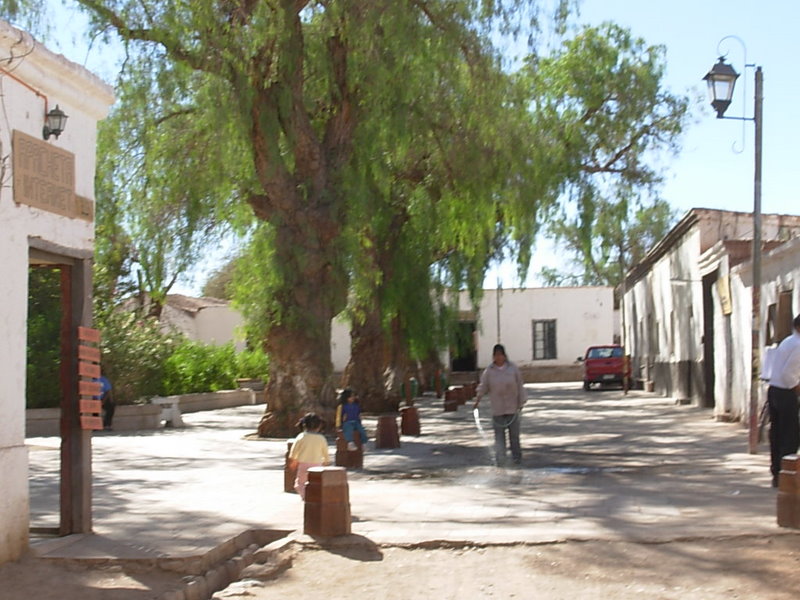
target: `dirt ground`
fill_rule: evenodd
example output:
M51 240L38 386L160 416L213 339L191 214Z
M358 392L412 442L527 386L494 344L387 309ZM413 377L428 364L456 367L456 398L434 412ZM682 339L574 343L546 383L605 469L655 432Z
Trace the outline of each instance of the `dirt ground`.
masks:
M314 547L293 550L291 567L263 581L252 577L235 583L214 595L215 599L262 600L288 598L314 600L383 598L387 600L500 598L640 600L644 597L655 599L795 599L800 589L800 533L774 536L682 541L658 544L595 541L532 545L447 548L425 547L421 548L379 547L373 545ZM139 600L160 598L166 591L178 589L181 577L128 567L95 565L92 569L79 565L56 564L38 559L28 559L0 567L0 597L4 600ZM258 578L258 567L251 574Z

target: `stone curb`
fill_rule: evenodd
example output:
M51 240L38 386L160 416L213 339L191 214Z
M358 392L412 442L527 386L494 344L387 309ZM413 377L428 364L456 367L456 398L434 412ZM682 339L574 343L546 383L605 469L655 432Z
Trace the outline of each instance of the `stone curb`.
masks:
M264 545L252 543L208 568L204 573L184 578L185 582L180 589L171 590L162 594L159 600L208 600L229 597L223 593L233 584L251 579L266 579L289 567L293 558L294 533ZM258 570L249 568L258 564Z

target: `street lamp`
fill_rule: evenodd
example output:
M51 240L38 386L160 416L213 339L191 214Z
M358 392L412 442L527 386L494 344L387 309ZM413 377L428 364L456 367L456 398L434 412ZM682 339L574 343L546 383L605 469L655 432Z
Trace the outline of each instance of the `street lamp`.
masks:
M711 100L712 107L717 111L717 118L724 118L723 116L731 102L736 81L739 75L732 67L726 63L724 57L720 57L718 63L713 66L703 79L708 82L709 93Z
M755 128L754 202L753 215L752 274L753 272L752 297L751 355L751 383L749 409L749 452L754 455L757 451L758 437L758 411L760 380L761 278L761 190L762 168L762 115L763 93L763 75L761 67L745 62L745 67L755 67L755 84L754 117L725 117L724 114L730 104L736 80L739 76L732 67L725 62L724 57L720 57L718 61L703 79L707 81L712 106L717 112L717 118L753 121Z

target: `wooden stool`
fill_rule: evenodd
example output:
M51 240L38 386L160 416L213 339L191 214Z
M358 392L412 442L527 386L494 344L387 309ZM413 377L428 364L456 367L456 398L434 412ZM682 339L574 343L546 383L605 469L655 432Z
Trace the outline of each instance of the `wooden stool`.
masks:
M414 406L405 406L400 409L401 413L401 433L404 435L420 436L420 422L417 408Z
M335 465L341 467L359 469L363 468L363 446L360 434L357 430L354 433L354 442L357 447L356 451L347 449L347 442L341 430L338 430L336 440Z
M383 449L390 448L396 448L400 446L399 433L395 414L385 414L378 417L375 443L375 447Z
M284 492L289 493L296 493L294 485L298 469L289 467L289 455L294 441L287 441L287 450L285 456L284 479Z
M304 533L313 536L330 537L351 534L351 517L346 469L339 467L312 467L308 471L304 509Z

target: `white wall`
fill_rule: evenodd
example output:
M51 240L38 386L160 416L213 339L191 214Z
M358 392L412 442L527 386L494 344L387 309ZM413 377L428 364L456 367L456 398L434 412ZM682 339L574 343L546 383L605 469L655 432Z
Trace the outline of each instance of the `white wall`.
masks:
M0 479L4 491L0 495L0 563L17 558L27 547L29 526L27 452L24 444L26 343L29 236L72 249L92 250L94 234L93 223L61 216L24 205L16 205L13 200L11 159L5 163L0 197L0 357L0 412ZM39 96L7 73L0 72L0 99L4 125L0 130L0 156L13 155L11 135L15 129L41 140L44 120L44 96L52 109L57 102L69 117L65 131L58 140L52 137L48 143L75 154L75 190L78 195L94 199L96 120L103 118L113 98L112 90L89 72L37 44L27 35L0 20L0 49L4 57L15 56L19 58L3 62L2 67L40 92Z
M532 288L520 290L501 290L499 295L500 305L500 335L511 360L522 366L557 366L572 365L578 356L583 356L588 345L613 343L614 335L620 332L614 328L613 289L609 287L566 287L562 288ZM491 349L497 341L497 312L498 292L486 289L480 305L477 337L478 367L483 368L491 362ZM533 360L533 340L532 323L534 319L556 319L557 358L552 360ZM350 356L350 324L337 318L332 324L331 355L334 371L341 372L347 366ZM466 292L459 297L461 310L471 311ZM447 361L446 354L441 360Z
M201 309L197 312L194 319L197 339L209 344L223 345L233 341L237 351L243 350L245 346L244 335L242 329L243 319L238 311L233 310L226 306L210 306Z
M572 365L590 345L614 343L614 323L613 289L609 287L551 287L501 290L485 290L480 306L477 341L478 367L485 368L491 361L492 348L497 343L503 344L510 359L518 365L535 367ZM533 360L533 320L556 320L556 359ZM462 309L469 309L466 293L460 299Z
M634 378L654 380L659 391L680 396L689 389L687 382L674 377L681 364L691 364L693 368L699 368L698 362L703 358L701 346L703 322L702 281L698 266L700 242L700 231L695 227L690 230L672 247L661 256L642 277L627 289L624 297L626 328L625 340L631 354Z
M350 357L351 340L350 333L350 323L337 316L332 322L331 326L331 358L334 372L343 372L348 364Z

